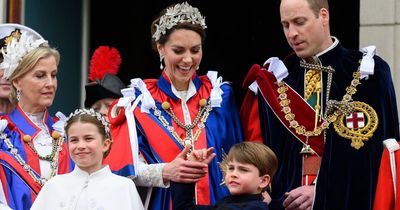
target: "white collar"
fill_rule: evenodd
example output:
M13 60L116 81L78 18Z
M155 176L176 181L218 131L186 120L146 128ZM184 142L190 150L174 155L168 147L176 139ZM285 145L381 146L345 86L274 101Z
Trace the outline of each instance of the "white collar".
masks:
M101 169L90 174L85 171L81 169L76 165L75 166L75 167L72 173L73 173L79 177L79 178L83 178L85 179L89 178L93 179L94 178L101 177L110 173L111 173L111 171L108 165L103 165Z
M182 91L179 91L175 88L173 84L171 82L171 89L174 94L183 101L185 101L185 102L194 95L196 94L196 88L192 80L190 80L189 83L188 90L186 90L186 98L182 98L182 96L185 94L182 94Z
M316 54L317 58L318 57L324 54L334 48L339 44L339 41L336 37L332 36L331 36L334 41L331 46L330 46L321 52Z

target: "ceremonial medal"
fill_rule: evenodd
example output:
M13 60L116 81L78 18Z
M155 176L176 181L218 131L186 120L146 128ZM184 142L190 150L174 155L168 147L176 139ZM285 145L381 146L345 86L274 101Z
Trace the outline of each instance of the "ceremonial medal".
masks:
M377 128L378 124L378 117L376 111L372 107L365 103L356 101L351 102L353 108L353 112L346 116L342 113L334 123L334 128L338 135L344 138L348 139L352 141L351 146L358 150L364 145L363 141L366 141L373 136L373 134Z

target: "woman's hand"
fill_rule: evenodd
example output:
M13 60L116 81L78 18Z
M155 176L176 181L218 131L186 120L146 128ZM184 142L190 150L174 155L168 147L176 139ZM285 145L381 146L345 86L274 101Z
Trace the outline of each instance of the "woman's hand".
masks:
M186 160L185 159L187 155L190 150L190 145L187 145L181 153L172 161L164 166L162 171L162 175L165 183L171 181L183 183L191 183L199 181L203 177L207 174L208 167L207 163L194 161Z

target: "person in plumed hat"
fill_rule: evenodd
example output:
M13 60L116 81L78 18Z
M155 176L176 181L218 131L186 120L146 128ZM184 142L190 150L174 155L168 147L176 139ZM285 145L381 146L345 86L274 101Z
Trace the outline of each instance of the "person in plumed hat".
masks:
M112 47L104 46L100 46L94 52L91 59L88 78L89 82L85 87L86 94L85 103L85 107L92 108L100 113L107 118L108 109L112 102L116 99L122 97L121 89L125 88L125 84L115 75L118 73L119 67L121 63L121 57L117 49Z
M66 118L60 111L55 115L61 120L59 121L48 113L48 108L52 105L57 88L57 76L60 53L55 49L50 47L48 43L40 34L28 27L17 24L0 24L0 32L4 45L1 52L3 58L0 67L4 72L3 77L11 82L10 102L16 106L9 114L0 116L0 207L22 210L29 210L36 196L46 181L57 175L69 172L73 166L68 154L66 144L62 135L63 131L62 120Z

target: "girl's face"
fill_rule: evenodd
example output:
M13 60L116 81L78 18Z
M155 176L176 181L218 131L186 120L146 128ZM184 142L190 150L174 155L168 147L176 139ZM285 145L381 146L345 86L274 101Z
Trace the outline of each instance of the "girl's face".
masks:
M101 135L98 127L91 123L77 121L70 125L69 129L67 131L69 152L72 159L79 168L85 171L90 174L97 171L101 169L102 165L103 155L110 147L110 139L104 139L104 136Z
M157 44L159 54L164 56L165 71L172 83L177 90L187 90L189 85L190 80L200 64L202 57L202 43L201 36L194 31L185 29L178 29L171 33L167 42L163 45Z

